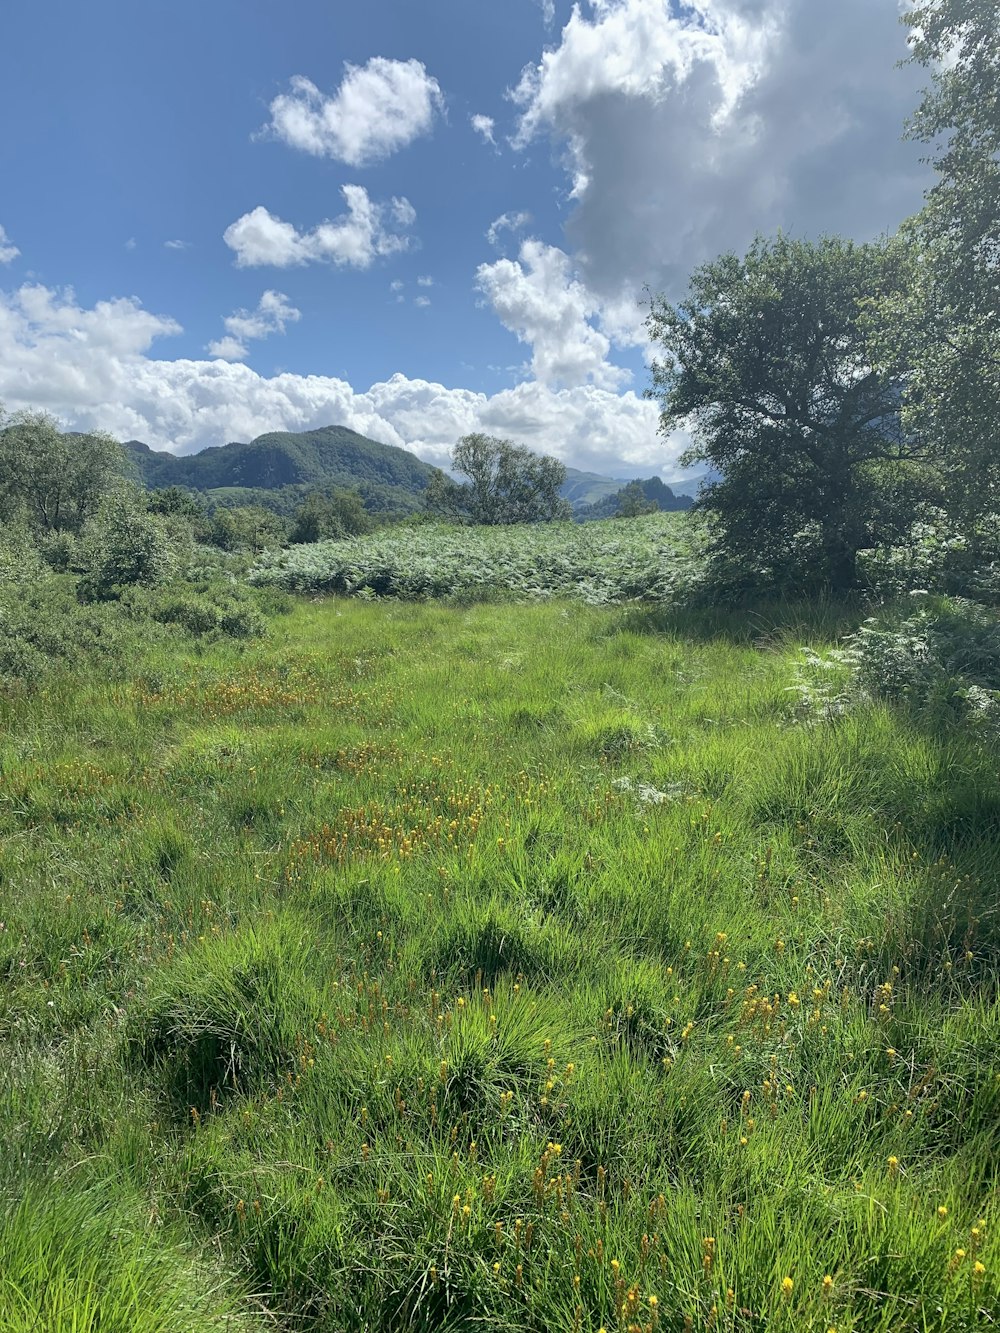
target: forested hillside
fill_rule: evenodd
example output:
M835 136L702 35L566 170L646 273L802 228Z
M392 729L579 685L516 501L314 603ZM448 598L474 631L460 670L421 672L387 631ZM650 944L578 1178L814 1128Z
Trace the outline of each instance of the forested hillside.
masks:
M420 495L435 470L406 450L377 442L344 427L331 426L309 432L270 432L247 443L234 442L185 456L154 450L135 440L125 445L142 485L154 489L178 486L198 490L233 503L232 490L239 487L239 503L259 502L262 491L298 498L313 488L339 487L356 489L377 509L396 508L407 512L418 507ZM251 498L244 492L258 492Z

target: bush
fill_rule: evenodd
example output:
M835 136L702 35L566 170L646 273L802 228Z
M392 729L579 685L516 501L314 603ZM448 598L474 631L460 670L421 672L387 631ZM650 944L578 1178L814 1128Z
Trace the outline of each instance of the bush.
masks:
M67 530L59 530L46 535L39 543L39 553L42 559L49 568L56 572L64 573L72 568L77 557L78 544L73 533Z
M21 520L0 526L0 589L32 581L43 576L46 571L26 524Z
M33 684L55 665L75 666L87 661L100 663L103 673L119 669L127 648L135 648L134 632L126 632L120 615L111 607L81 606L76 597L72 577L50 575L8 586L6 593L0 587L0 682Z
M218 633L232 638L247 639L263 637L266 633L266 620L244 589L215 580L201 583L178 582L153 591L130 590L124 599L138 618L145 615L162 624L178 625L196 636Z
M846 639L844 648L823 656L809 651L796 688L805 710L832 715L845 711L861 700L882 699L898 703L945 725L961 719L974 724L985 735L1000 739L1000 621L995 613L965 598L923 597L919 606L908 615L892 614L867 620L855 634Z
M173 545L164 521L140 507L132 496L119 496L103 502L94 520L85 528L82 543L82 564L85 572L80 587L81 595L88 600L112 597L118 588L133 585L151 587L165 580L174 563Z
M906 543L862 553L862 569L869 588L882 598L905 595L918 590L968 598L994 605L1000 604L1000 514L993 513L980 516L972 525L960 525L940 510L928 510L911 528Z

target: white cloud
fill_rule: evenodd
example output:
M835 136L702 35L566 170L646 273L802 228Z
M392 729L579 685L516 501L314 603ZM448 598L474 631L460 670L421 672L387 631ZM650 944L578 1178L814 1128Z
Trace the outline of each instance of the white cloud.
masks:
M135 237L129 237L125 243L125 249L130 252L135 250L137 246L137 242Z
M11 262L20 255L20 251L10 240L5 231L4 227L0 224L0 264L6 264Z
M500 244L502 231L508 230L516 232L531 222L531 215L526 212L516 212L510 211L501 215L492 222L486 233L486 237L490 244L496 246Z
M375 56L363 66L346 64L344 78L332 96L327 96L305 76L292 78L290 91L279 95L270 103L271 119L267 130L292 147L315 155L334 158L353 166L361 166L384 158L431 130L435 113L444 107L439 82L428 74L424 65L413 58L404 62Z
M417 218L413 206L404 198L393 198L388 205L373 202L362 185L344 185L341 190L347 204L347 212L333 221L324 221L310 231L301 232L260 205L232 223L224 234L224 241L235 253L237 267L275 266L287 267L322 261L365 269L377 258L405 250L410 243L408 237L391 228L392 224L406 230Z
M503 259L478 267L477 285L492 305L504 326L532 348L531 370L535 378L546 386L574 388L589 383L610 390L628 378L627 372L608 363L609 339L588 321L599 312L598 302L572 274L570 258L561 250L530 238L522 244L518 261Z
M299 321L301 312L290 304L285 294L272 290L267 290L262 295L255 311L242 309L225 318L226 336L209 344L207 350L211 356L229 360L242 360L248 355L247 343L251 340L263 339L274 333L284 333L287 323Z
M389 283L389 290L396 293L402 290L404 286L404 282L400 279L395 279Z
M0 396L10 408L33 407L50 410L76 429L108 429L123 439L134 438L181 453L235 439L247 440L271 429L303 430L340 423L381 441L410 448L428 461L443 463L459 437L474 430L507 436L578 467L618 475L623 469L659 472L669 481L682 475L676 461L683 441L662 442L657 436L657 407L631 392L620 395L590 384L558 391L539 383L524 383L490 396L397 374L360 392L336 377L285 374L263 377L244 364L221 360L167 360L148 355L152 340L180 332L174 320L147 312L132 298L100 302L91 309L80 308L71 293L24 285L18 292L0 293Z
M248 349L244 342L233 336L227 336L208 343L206 350L211 357L218 358L228 361L242 361L248 356Z
M470 123L474 131L482 137L484 141L496 147L496 143L494 135L495 123L493 118L482 114L472 114L470 118Z
M172 239L164 242L164 247L173 251L183 251L190 248L190 242L179 239Z
M729 248L743 250L757 231L815 235L826 230L864 239L879 234L919 207L927 176L916 146L900 142L901 129L923 77L920 71L894 68L906 51L898 0L842 0L837 6L797 0L592 0L575 6L556 46L525 70L513 95L521 110L517 144L548 134L564 154L575 204L566 233L589 288L608 300L648 284L677 296L693 266Z
M428 288L434 286L434 278L429 275L425 275L417 277L417 286Z
M423 295L418 295L414 300L414 304L418 307L427 307L431 305L431 299Z

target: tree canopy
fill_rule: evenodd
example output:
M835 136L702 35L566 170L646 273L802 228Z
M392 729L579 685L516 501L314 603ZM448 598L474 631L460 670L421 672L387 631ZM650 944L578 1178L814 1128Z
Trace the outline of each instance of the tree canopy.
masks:
M63 434L54 418L43 412L22 412L5 419L0 412L0 512L12 513L23 508L32 527L39 532L80 531L86 521L96 513L104 497L127 477L127 459L121 445L106 433Z
M911 28L911 59L929 69L932 78L907 129L908 136L928 144L936 177L921 211L901 228L911 256L907 281L881 297L881 353L884 363L905 367L903 418L909 430L935 437L940 442L951 507L968 519L997 508L1000 491L1000 461L995 447L1000 406L1000 136L1000 26L996 4L971 4L966 0L933 0L916 6L902 18Z
M534 453L525 447L500 438L474 432L461 438L452 453L452 468L468 480L463 484L456 484L442 472L432 478L427 494L427 507L433 512L485 525L543 522L570 516L569 506L559 495L566 476L566 466L553 457Z
M859 246L833 237L814 243L780 236L773 240L758 238L743 258L731 252L696 269L685 297L676 307L661 296L653 297L646 327L665 355L653 363L651 395L661 400L661 431L690 428L694 440L683 461L708 463L716 475L702 490L697 506L718 516L718 547L749 574L801 590L821 583L842 591L856 585L858 551L894 536L911 519L913 496L928 482L919 465L929 452L921 440L902 431L899 382L873 365L865 303L871 292L896 289L906 274L905 256L890 242Z

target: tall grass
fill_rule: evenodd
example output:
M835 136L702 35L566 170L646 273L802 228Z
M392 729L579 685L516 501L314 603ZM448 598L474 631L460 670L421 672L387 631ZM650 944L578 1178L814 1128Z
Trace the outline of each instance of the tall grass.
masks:
M861 704L845 717L801 723L793 689L799 642L821 649L857 621L831 607L775 610L756 622L560 605L462 608L332 601L298 606L261 645L215 643L189 655L155 644L118 683L62 679L33 697L6 700L0 763L0 1058L10 1073L0 1092L0 1127L10 1162L2 1198L0 1328L214 1328L225 1318L285 1329L731 1330L956 1331L994 1327L1000 1303L1000 1105L995 754L970 732L942 733L884 704Z

